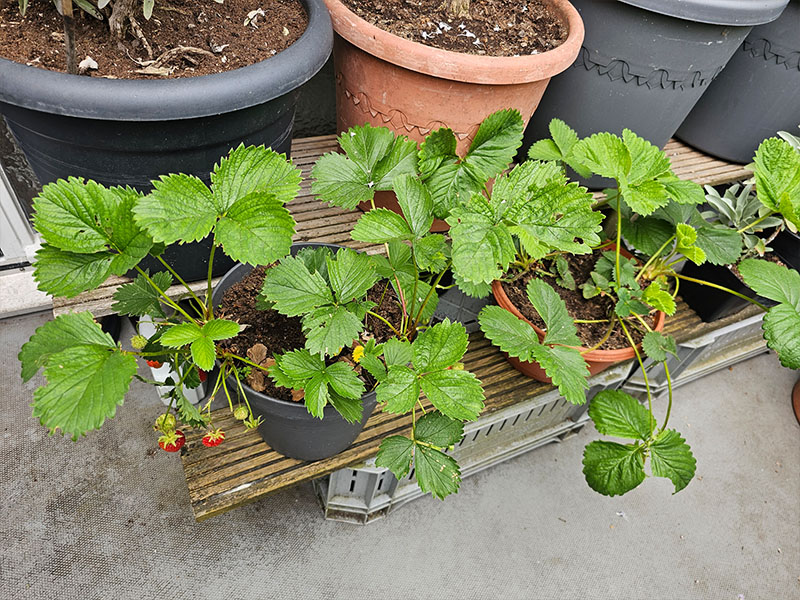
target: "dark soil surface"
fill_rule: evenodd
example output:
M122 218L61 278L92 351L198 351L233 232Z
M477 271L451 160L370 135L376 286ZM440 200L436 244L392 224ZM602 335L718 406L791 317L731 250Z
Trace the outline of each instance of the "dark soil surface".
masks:
M343 0L345 5L369 23L400 37L432 47L463 53L493 56L511 56L535 54L551 50L562 44L568 37L568 26L540 0L471 0L469 18L451 18L445 13L445 0Z
M250 359L266 367L272 364L272 355L301 348L305 345L305 336L302 331L301 319L297 317L287 317L274 310L265 311L255 308L256 299L263 285L267 267L262 266L254 269L243 279L226 290L217 316L233 320L248 326L234 338L219 343L222 349ZM368 293L368 299L380 305L372 310L382 316L399 329L402 314L402 310L391 285L384 295L385 282L378 282ZM271 379L254 368L246 382L256 390L272 397L288 401L302 399L302 395L285 388L275 386ZM368 316L365 338L374 337L378 343L384 342L395 335L383 321ZM376 382L356 364L355 369L371 389ZM352 365L350 348L346 348L338 358L328 360L344 360Z
M98 64L97 70L88 70L87 75L122 79L175 78L211 74L248 66L269 58L288 47L302 35L308 25L308 18L299 0L267 0L262 3L242 0L195 2L191 0L160 0L155 3L152 17L146 21L138 8L134 16L153 52L151 57L129 26L123 42L112 40L106 20L100 21L83 13L76 5L74 10L77 44L76 54L79 62L89 55ZM20 15L17 2L9 0L0 4L0 57L49 70L66 71L63 22L50 0L31 0L25 18ZM159 74L153 75L137 72L147 68L147 62L163 56L163 60L150 67L160 67ZM257 17L254 23L244 25L250 11L261 8L265 14ZM181 50L181 47L201 50Z
M557 285L551 277L542 277L559 295L565 302L569 313L574 319L585 320L595 320L608 319L613 312L614 302L608 296L596 296L590 299L585 299L579 286L587 281L600 254L568 256L567 260L577 286L577 290L569 290ZM526 288L529 281L538 275L531 271L520 274L514 281L502 283L504 290L511 301L527 319L541 328L545 328L544 322L528 300ZM584 347L593 347L604 337L609 323L576 323L578 335ZM622 349L631 346L621 328L617 325L609 338L598 348L603 350ZM629 322L629 331L637 344L642 341L644 333ZM647 315L642 318L653 328L655 321L654 315Z

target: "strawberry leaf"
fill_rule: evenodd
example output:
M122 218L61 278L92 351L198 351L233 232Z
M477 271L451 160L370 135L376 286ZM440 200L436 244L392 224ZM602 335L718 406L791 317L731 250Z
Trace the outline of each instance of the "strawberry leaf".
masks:
M354 240L370 243L385 243L391 241L411 240L414 236L409 226L401 215L385 208L375 208L362 215L352 230L351 235Z
M214 343L209 337L201 337L191 343L190 349L193 361L198 367L206 371L213 370L216 353L216 348Z
M453 322L446 318L443 322L436 324L419 334L412 344L413 357L412 361L415 370L420 373L445 369L449 368L460 360L466 351L468 342L468 338L465 328L461 323Z
M643 447L639 445L624 445L612 442L602 441L593 441L585 447L583 462L584 467L583 471L587 482L590 487L601 494L608 496L622 495L633 489L645 480Z
M212 230L219 214L212 193L200 179L194 176L185 174L171 174L153 182L153 190L138 202L134 210L136 222L150 233L155 241L170 244L177 242L184 242L198 241L206 237Z
M117 406L122 404L131 381L138 368L135 357L119 350L98 345L80 345L70 347L49 357L43 373L48 383L35 391L33 402L33 416L39 418L42 425L53 431L60 429L74 440L93 429L97 429L109 418L115 415Z
M420 238L428 234L433 221L433 201L428 190L417 178L410 175L400 175L393 182L393 187L403 214L409 225L415 239Z
M403 436L394 435L386 438L381 442L375 461L376 466L389 469L399 480L405 477L409 472L413 458L414 452L414 442Z
M30 380L39 370L47 364L51 356L73 347L77 347L86 345L114 349L114 342L110 335L106 334L88 311L61 315L39 327L27 342L21 348L18 357L22 366L21 376L24 382Z
M661 432L650 446L650 453L652 473L657 477L665 477L671 480L674 485L674 493L681 491L691 482L696 470L696 461L689 446L676 430L669 429Z
M577 335L577 329L572 318L568 312L565 302L549 284L539 278L534 278L529 281L526 289L528 298L531 303L545 323L547 332L542 344L556 344L570 346L580 346L580 341Z
M157 290L149 283L143 275L139 274L132 282L119 286L114 295L114 303L111 307L113 311L121 315L140 316L150 315L165 318L166 316L160 303L161 297ZM173 283L172 275L165 271L156 272L151 277L148 271L144 271L162 291L166 291Z
M800 215L800 152L796 151L787 141L777 138L770 138L763 141L758 148L755 155L755 175L757 192L757 197L764 205L772 210L782 212L796 227L800 227L800 219L796 216Z
M378 402L384 405L383 411L394 414L404 414L410 411L419 398L420 386L416 373L406 366L392 365L388 369L386 378L376 389Z
M652 434L655 424L648 410L629 394L620 391L610 390L602 390L592 400L589 407L589 415L598 431L602 434L629 439L648 440Z
M267 270L261 296L267 300L274 303L274 309L286 316L299 316L310 312L316 307L333 303L333 295L325 280L319 272L311 273L301 258L295 257L286 257L276 265Z
M463 425L460 421L451 419L439 412L429 412L423 416L417 421L414 435L416 440L442 448L446 448L459 442L463 436Z
M447 496L458 491L461 481L459 465L453 458L438 450L425 446L415 444L415 475L420 488L425 493L429 492L436 498L443 499Z
M331 286L339 303L346 303L352 300L363 298L369 289L374 285L378 278L375 269L375 265L368 255L346 248L338 250L335 260L327 258L328 273L330 280Z
M34 264L34 278L37 282L37 288L51 295L71 298L85 291L96 288L107 279L110 274L113 255L106 251L88 254L64 251L44 243L36 253L36 260Z
M420 387L432 404L443 414L453 419L466 420L475 420L484 408L484 397L480 382L472 373L462 370L444 370L424 374L420 380Z

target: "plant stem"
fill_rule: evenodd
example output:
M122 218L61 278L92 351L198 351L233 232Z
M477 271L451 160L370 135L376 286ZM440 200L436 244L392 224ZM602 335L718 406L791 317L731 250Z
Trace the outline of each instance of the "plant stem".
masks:
M597 344L590 348L585 351L581 352L582 355L592 351L596 350L602 346L609 338L613 331L615 323L614 319L609 319L609 326L603 336Z
M662 426L659 430L659 434L664 431L669 421L673 402L673 392L669 370L668 363L665 359L664 364L665 373L667 381L668 389L668 405L665 420Z
M760 217L751 223L742 228L736 231L741 234L754 227L763 221L770 217L774 215L778 211L772 211Z
M176 278L187 290L191 296L198 304L202 308L204 313L202 317L206 316L205 312L206 310L204 305L199 298L191 288L171 266L159 255L156 257L172 276Z
M237 355L232 353L224 353L223 357L230 357L241 361L250 366L255 367L263 371L267 371L267 368L257 364L253 362L246 358Z
M212 302L212 284L213 264L216 247L216 233L214 236L210 253L207 276L207 283L206 306L209 319L214 319L214 314Z
M616 269L616 280L617 286L621 286L621 279L620 275L621 271L620 264L621 234L621 224L622 220L621 209L621 195L617 194L617 204L616 208L617 214L616 247L615 249Z
M675 273L675 277L717 289L731 294L756 305L766 312L768 308L756 300L748 297L738 292L722 286L680 274Z
M424 309L435 290L442 278L445 272L449 269L452 264L452 260L450 260L447 265L439 274L434 283L430 286L430 290L423 301L417 314L413 325L413 329L416 330L422 317Z
M181 308L177 303L167 296L165 292L161 290L157 284L150 278L148 274L137 265L135 268L158 293L166 300L167 304L187 318L191 322L196 323L196 321Z
M649 383L649 379L642 359L638 349L634 341L623 320L619 318L619 322L630 344L634 351L644 379L646 388L648 403L648 407L650 419L650 430L652 431L655 427L655 420L652 407L652 396Z
M382 316L378 314L371 311L367 311L367 314L374 317L378 319L387 325L399 338L403 337L401 333L387 320Z

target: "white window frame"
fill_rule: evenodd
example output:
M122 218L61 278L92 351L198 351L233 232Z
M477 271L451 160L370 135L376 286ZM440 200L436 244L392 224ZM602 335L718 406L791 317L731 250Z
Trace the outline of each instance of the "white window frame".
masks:
M32 228L14 192L2 167L0 167L0 249L3 253L0 257L0 268L7 265L25 262L31 262L36 251L41 246L37 235Z

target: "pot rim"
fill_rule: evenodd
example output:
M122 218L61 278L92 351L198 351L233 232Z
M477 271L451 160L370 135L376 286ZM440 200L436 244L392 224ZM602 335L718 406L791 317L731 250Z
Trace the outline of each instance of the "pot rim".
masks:
M2 103L56 115L91 119L125 121L163 121L214 116L263 104L292 91L307 81L320 70L330 56L333 38L330 18L322 0L301 0L307 12L309 20L307 28L294 44L269 59L238 69L214 74L167 80L130 80L86 77L42 69L0 58L0 113Z
M555 9L567 24L569 31L567 40L555 49L539 54L514 57L495 57L465 54L431 47L396 36L369 23L354 13L339 0L324 0L330 12L334 30L340 36L363 51L393 64L431 76L469 83L499 85L527 83L547 79L565 70L573 63L579 52L584 38L584 25L579 13L567 0L543 0L551 7Z
M247 394L251 394L260 400L273 403L277 403L281 406L293 407L304 412L308 412L304 402L297 402L284 400L270 396L261 392L256 391L244 381L240 381ZM340 249L347 247L342 245L319 242L293 242L291 248L292 253L306 247L324 247ZM257 268L249 264L238 262L217 282L214 292L222 286L226 279L230 277L236 270L243 267L250 270ZM366 402L371 401L376 394L376 390L371 390L362 395L362 402ZM329 409L336 412L332 405L328 404L324 409L325 413L329 413ZM219 304L213 300L213 291L212 293L212 301L215 305ZM219 367L219 360L215 362Z
M789 0L761 0L757 2L750 0L618 0L624 3L641 9L671 17L701 23L728 26L749 26L765 24L778 19L788 4Z
M541 341L547 333L524 317L507 295L500 280L494 280L491 285L494 297L499 305L530 325L536 332ZM585 360L595 362L619 362L634 358L636 354L634 348L630 346L622 349L604 350L593 350L582 355ZM662 311L656 311L656 318L654 326L654 331L663 331L667 315ZM632 258L631 254L622 247L620 253L627 258ZM587 351L587 347L580 346L576 349L582 352ZM605 245L597 250L609 247ZM637 348L641 347L640 343Z

